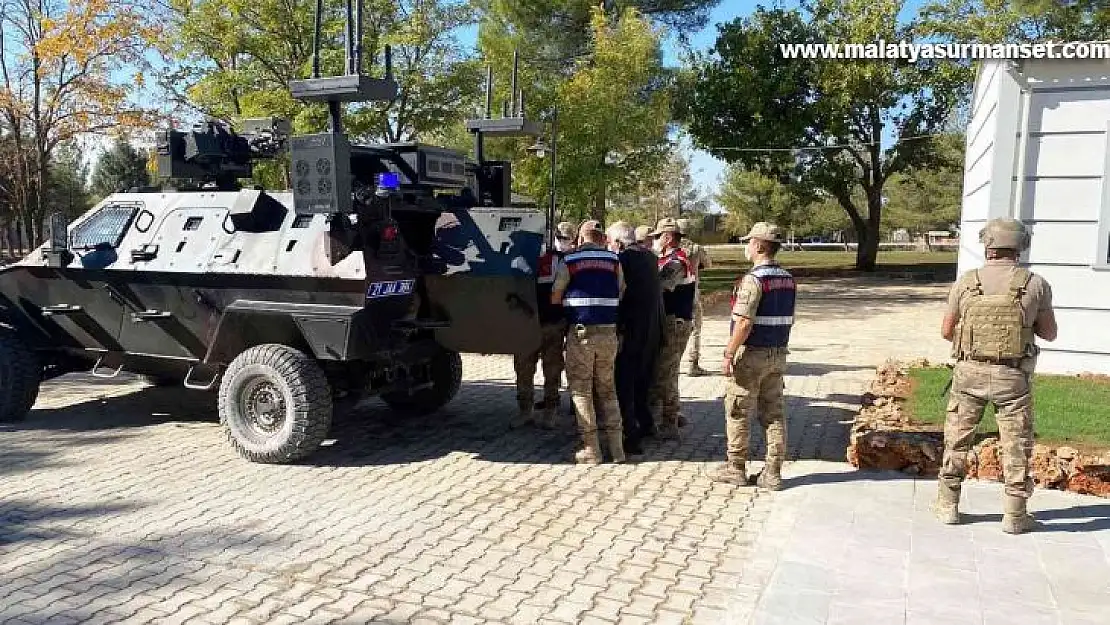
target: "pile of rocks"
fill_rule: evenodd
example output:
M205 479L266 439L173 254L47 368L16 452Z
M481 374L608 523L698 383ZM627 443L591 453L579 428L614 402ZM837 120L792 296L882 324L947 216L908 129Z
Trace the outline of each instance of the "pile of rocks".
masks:
M943 452L943 432L941 426L916 423L902 406L912 391L907 371L915 367L929 366L928 362L919 360L905 363L888 362L879 367L869 389L861 398L861 409L852 426L847 454L849 462L855 467L902 471L909 474L935 476L939 470ZM1110 497L1110 455L1091 455L1067 446L1055 448L1039 444L1034 447L1032 462L1034 479L1038 487L1073 491L1079 493ZM1002 473L998 438L990 437L979 442L969 455L969 477L1000 481Z
M943 434L937 427L915 424L902 406L912 391L907 371L911 366L929 366L926 361L903 363L889 361L878 368L868 390L861 398L861 409L853 423L847 455L849 461L854 467L901 471L916 475L935 475L939 469L943 450Z

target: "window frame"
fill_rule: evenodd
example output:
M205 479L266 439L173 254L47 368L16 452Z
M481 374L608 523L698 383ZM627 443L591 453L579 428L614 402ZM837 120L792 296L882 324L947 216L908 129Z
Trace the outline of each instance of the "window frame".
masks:
M1097 228L1098 236L1096 244L1096 254L1092 268L1096 270L1110 271L1110 120L1107 120L1105 137L1106 145L1102 184L1102 194Z
M117 249L122 242L140 211L144 208L144 204L140 202L110 202L100 208L86 218L73 226L68 238L69 249L91 250L101 243L109 243L113 249ZM106 241L98 242L92 246L84 245L78 248L75 243L80 229L89 224L109 210L130 208L131 212L114 241Z

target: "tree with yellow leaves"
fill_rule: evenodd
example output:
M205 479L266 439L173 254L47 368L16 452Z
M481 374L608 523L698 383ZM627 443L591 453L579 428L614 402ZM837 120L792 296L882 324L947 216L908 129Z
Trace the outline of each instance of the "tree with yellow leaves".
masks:
M147 111L130 100L142 84L143 55L156 30L145 23L139 7L117 0L3 0L0 6L0 120L6 143L3 164L7 174L0 192L10 212L7 219L25 224L30 241L39 242L47 195L44 189L52 156L58 146L92 133L102 133L121 127L142 127L150 124L151 118Z

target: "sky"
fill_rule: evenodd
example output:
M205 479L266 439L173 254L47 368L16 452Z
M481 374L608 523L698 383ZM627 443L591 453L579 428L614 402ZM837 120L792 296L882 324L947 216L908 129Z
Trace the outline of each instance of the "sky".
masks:
M761 3L754 0L720 0L718 6L712 10L707 26L689 37L691 46L696 50L704 51L712 47L716 40L718 24L723 24L752 13L756 7L761 5L770 7L776 4L785 8L795 8L799 3L795 0L767 0ZM712 198L716 192L726 167L726 163L703 151L693 149L688 137L679 134L679 144L690 159L692 176L696 185ZM669 66L678 66L680 48L672 36L663 42L664 63ZM464 45L475 46L477 36L477 26L459 33L459 41ZM907 0L900 17L904 19L915 13L926 0ZM93 151L99 151L103 146L95 146ZM716 208L716 201L711 201L712 205Z
M718 24L728 23L739 17L750 15L759 6L769 7L777 4L787 9L799 6L797 1L781 1L776 3L772 0L761 2L753 0L722 0L712 12L707 27L689 36L691 48L702 51L707 50L713 46L716 40ZM727 164L704 151L693 148L688 137L679 135L679 144L690 160L692 177L695 185L703 189L711 199L717 191ZM678 66L680 49L673 37L663 43L664 63L669 66ZM900 19L904 20L914 14L926 0L906 0ZM476 40L477 28L460 35L461 43L471 44ZM712 210L720 210L715 200L711 200Z

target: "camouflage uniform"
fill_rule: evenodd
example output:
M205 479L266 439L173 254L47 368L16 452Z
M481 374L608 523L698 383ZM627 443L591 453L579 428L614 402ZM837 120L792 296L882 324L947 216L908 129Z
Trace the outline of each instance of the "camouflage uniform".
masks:
M690 262L681 248L663 251L658 263L665 308L661 351L656 368L656 380L651 390L649 402L658 424L660 437L666 440L678 438L680 401L679 386L679 365L691 332L694 302L695 276ZM678 227L673 218L663 218L651 236L657 236L666 232L678 233Z
M987 403L994 403L1001 441L1001 452L1006 501L1003 529L1010 533L1020 533L1036 526L1026 510L1026 502L1033 490L1030 462L1034 443L1031 379L1039 349L1035 344L1033 326L1039 314L1052 310L1052 287L1041 277L1018 266L1015 259L989 259L982 268L967 272L958 279L949 294L947 315L956 322L953 338L953 355L956 360L946 412L942 466L939 474L938 497L934 510L941 522L959 523L958 503L962 482L967 473L968 457ZM988 249L1023 249L1028 246L1028 233L1020 222L1010 219L992 219L979 235Z
M557 270L552 297L561 296L568 313L568 324L566 358L566 372L583 446L574 456L579 463L597 464L601 462L601 449L598 438L598 430L602 430L614 462L624 462L622 421L615 387L615 361L619 345L616 324L617 307L624 290L624 282L617 254L587 241L566 258ZM591 229L600 231L600 223L589 221L582 225L581 231ZM595 398L602 411L600 429L595 409Z
M541 325L541 343L538 349L532 353L514 355L514 369L516 376L516 388L519 412L517 418L511 425L517 427L531 423L534 409L534 382L537 360L543 359L544 391L542 406L544 413L538 425L546 429L553 429L556 423L560 384L564 366L564 353L566 329L566 320L561 306L555 305L549 300L556 272L565 254L557 250L551 250L540 257L537 281L537 302ZM562 222L556 227L556 238L565 245L569 245L575 234L573 224Z
M796 297L796 287L793 277L774 260L765 260L753 266L752 270L738 280L731 299L730 339L725 353L731 367L724 400L727 446L725 466L712 477L716 481L741 485L748 484L746 468L749 453L750 421L753 411L757 413L766 442L765 467L756 481L758 485L773 490L781 488L781 468L785 459L787 439L784 392L784 377L787 367L788 343L792 327ZM781 243L781 230L772 224L762 222L755 224L746 239L754 238ZM744 319L751 320L751 329L740 345L736 345L735 324ZM736 353L729 354L728 349L736 347Z
M683 236L680 245L689 259L695 272L695 290L694 313L689 341L688 364L689 362L688 372L689 376L699 376L708 375L707 371L700 367L701 337L701 332L703 320L703 307L700 295L700 270L711 268L711 259L703 246ZM684 236L689 222L685 218L677 220Z

